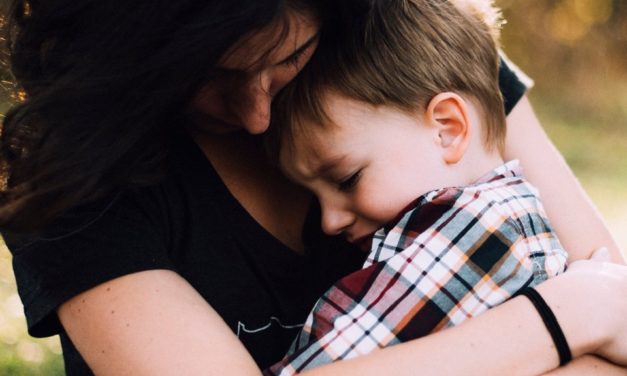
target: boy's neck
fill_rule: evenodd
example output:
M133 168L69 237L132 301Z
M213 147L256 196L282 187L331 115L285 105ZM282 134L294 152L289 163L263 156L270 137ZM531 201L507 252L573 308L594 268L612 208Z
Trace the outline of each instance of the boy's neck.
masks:
M481 178L487 173L504 164L503 157L496 146L488 147L486 144L486 133L487 125L484 120L481 109L476 103L471 100L466 100L466 107L470 130L470 138L461 158L457 163L449 166L454 177L458 182L457 186L464 186L472 184Z
M464 156L454 167L459 175L461 186L473 184L487 173L504 164L504 160L497 150L489 151L482 144L478 147L469 147Z

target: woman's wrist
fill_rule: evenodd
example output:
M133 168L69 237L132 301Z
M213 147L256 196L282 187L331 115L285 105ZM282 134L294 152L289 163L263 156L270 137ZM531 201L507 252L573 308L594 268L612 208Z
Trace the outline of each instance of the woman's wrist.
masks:
M565 335L573 356L578 357L584 354L598 354L609 358L623 365L627 360L623 351L620 347L627 345L622 343L615 343L619 334L625 332L624 316L627 316L627 305L625 301L627 282L625 278L625 268L614 264L585 261L579 261L570 266L570 270L562 276L547 281L537 286L537 290L547 303L555 315L559 324Z
M552 339L559 357L560 366L564 366L572 360L572 353L563 331L553 312L541 295L532 287L529 287L520 292L520 296L525 296L533 304L542 320Z
M565 336L573 357L577 357L589 353L593 353L606 339L607 330L601 325L592 324L598 321L593 318L594 312L584 308L587 304L587 301L590 297L584 292L585 286L578 287L579 281L570 277L566 282L566 274L563 279L556 279L547 281L536 288L539 293L553 312Z

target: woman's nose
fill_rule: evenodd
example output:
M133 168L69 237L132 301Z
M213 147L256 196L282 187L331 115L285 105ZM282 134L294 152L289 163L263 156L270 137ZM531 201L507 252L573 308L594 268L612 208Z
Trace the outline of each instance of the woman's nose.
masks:
M236 110L236 114L242 127L250 134L260 134L266 131L269 126L272 96L270 92L271 78L267 75L262 73L248 79L241 91L242 96L239 101L240 105Z
M337 235L342 233L352 225L354 221L354 215L348 211L340 208L332 204L322 205L322 224L321 222L322 230L328 235Z

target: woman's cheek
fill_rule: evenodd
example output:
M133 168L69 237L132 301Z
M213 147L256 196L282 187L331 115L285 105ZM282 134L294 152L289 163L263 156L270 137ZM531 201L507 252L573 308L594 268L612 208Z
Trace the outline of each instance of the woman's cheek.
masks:
M276 68L274 74L273 72L272 81L270 87L270 95L274 96L284 87L292 80L295 78L299 70L292 66L282 67Z

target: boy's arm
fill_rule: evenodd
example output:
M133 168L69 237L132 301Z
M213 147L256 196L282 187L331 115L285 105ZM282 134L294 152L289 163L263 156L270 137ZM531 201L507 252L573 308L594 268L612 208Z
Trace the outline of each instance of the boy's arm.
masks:
M525 175L540 191L544 206L561 242L570 255L570 260L587 259L596 248L607 247L610 251L613 262L625 263L625 259L598 211L560 154L547 136L539 122L527 98L523 97L507 118L508 126L504 159L519 159L525 170Z

